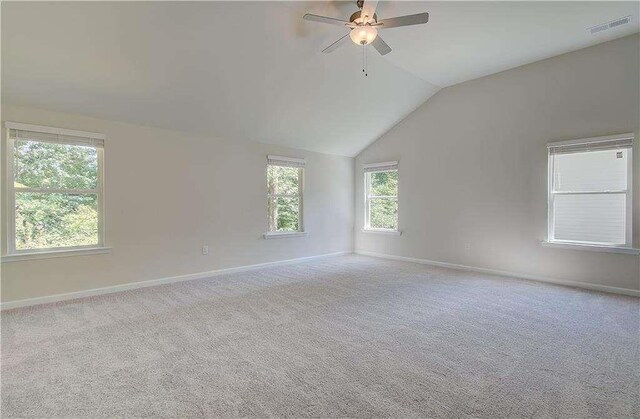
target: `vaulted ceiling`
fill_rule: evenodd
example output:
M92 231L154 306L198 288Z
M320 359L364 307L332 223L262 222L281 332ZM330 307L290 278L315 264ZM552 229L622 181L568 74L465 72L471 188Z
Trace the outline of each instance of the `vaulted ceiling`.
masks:
M394 51L383 57L368 50L368 77L362 75L362 49L350 43L327 55L319 51L348 31L343 28L301 20L306 11L345 19L356 10L355 2L2 2L2 102L17 104L228 138L252 140L353 157L443 87L638 32L639 2L379 2L378 11L380 18L429 11L431 20L427 25L389 29L380 33ZM631 23L592 36L586 28L631 14Z

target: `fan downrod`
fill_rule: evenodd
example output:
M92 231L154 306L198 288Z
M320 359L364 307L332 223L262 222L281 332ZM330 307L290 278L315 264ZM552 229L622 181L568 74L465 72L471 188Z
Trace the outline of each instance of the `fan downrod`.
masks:
M357 0L356 3L359 10L352 14L350 18L350 22L354 23L354 21L362 16L362 11L364 4L364 0ZM372 17L374 22L377 22L377 14L374 13L374 16Z

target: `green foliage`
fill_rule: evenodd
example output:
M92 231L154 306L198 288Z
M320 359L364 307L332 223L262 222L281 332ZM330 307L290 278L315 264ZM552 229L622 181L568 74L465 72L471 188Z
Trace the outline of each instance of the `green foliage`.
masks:
M370 227L384 229L397 229L397 188L398 176L397 171L390 171L388 172L374 172L370 174L370 197L370 205L369 209L370 219Z
M276 198L277 218L277 231L298 231L299 227L299 222L298 218L299 210L299 198L288 198L280 197Z
M89 245L98 243L97 195L91 194L73 195L69 194L16 192L16 249L33 249Z
M383 172L371 172L371 196L397 196L398 172L394 170L395 171Z
M15 160L14 166L16 186L23 186L33 188L89 189L97 188L97 152L96 148L64 144L58 144L24 140L15 140Z
M300 198L299 200L299 183L302 176L302 169L298 168L269 165L268 170L267 183L269 196L268 209L269 231L298 231L300 227L299 222Z
M381 198L379 199L372 199L370 205L370 228L390 229L397 230L397 199Z
M98 180L97 159L97 151L93 148L71 145L44 143L32 141L16 140L14 165L16 194L15 199L16 249L21 250L91 245L98 243L98 226L97 193L80 194L47 192L42 190L47 188L68 189L96 189ZM38 192L21 192L24 187L42 189Z
M299 169L294 167L287 167L272 165L268 165L268 185L270 194L287 195L298 195L299 191L298 189L299 179Z

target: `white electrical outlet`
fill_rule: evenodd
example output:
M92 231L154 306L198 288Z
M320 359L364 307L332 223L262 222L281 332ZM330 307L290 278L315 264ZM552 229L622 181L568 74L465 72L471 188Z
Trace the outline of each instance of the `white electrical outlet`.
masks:
M471 245L470 243L464 243L464 249L468 251L469 250L470 250L472 246Z
M205 246L202 246L202 254L204 255L208 255L209 251L209 247L207 245L203 245Z

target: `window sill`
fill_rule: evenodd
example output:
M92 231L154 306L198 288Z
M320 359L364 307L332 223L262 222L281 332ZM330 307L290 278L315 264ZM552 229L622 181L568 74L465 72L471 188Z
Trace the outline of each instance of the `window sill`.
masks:
M364 229L360 230L364 233L370 233L377 234L390 235L399 236L403 233L402 232L398 230L380 229Z
M623 254L640 255L640 249L627 247L620 247L601 245L584 244L571 242L551 241L543 241L542 246L562 249L575 250L581 250L599 252L614 253Z
M95 247L93 248L87 248L63 250L58 250L34 252L14 253L16 254L4 255L1 259L2 263L11 262L31 260L55 258L62 257L79 256L97 254L102 254L111 252L112 247Z
M266 233L263 235L264 239L275 239L284 238L303 237L307 235L307 233L305 232L269 232L271 233Z

